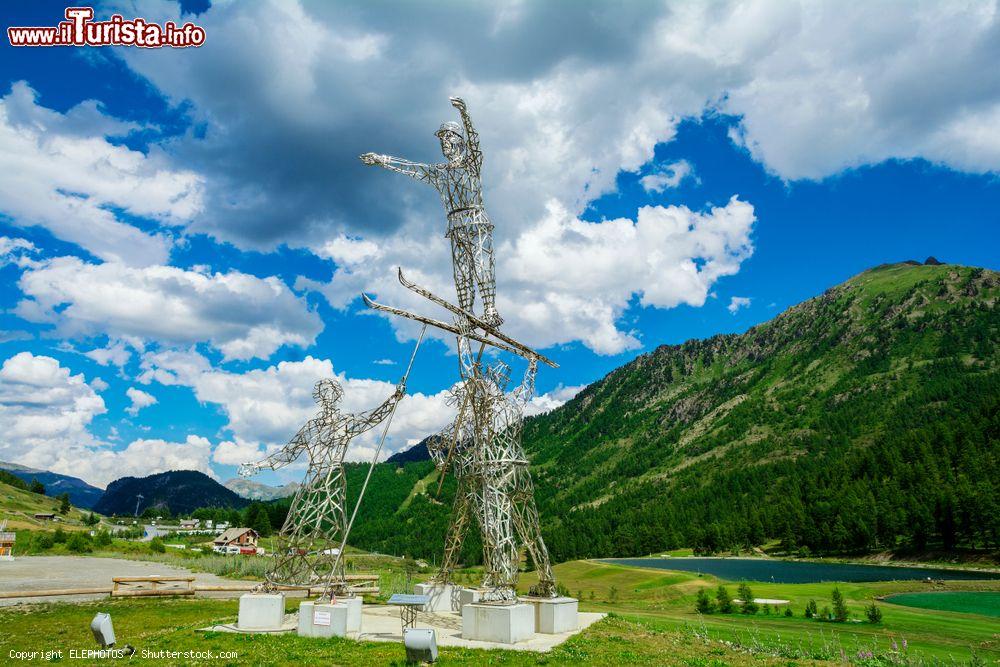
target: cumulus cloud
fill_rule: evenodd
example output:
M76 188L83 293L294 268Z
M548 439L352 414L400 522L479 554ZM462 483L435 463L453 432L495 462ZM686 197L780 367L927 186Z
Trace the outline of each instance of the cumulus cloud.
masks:
M146 154L109 142L107 134L124 135L136 127L105 116L94 101L86 102L62 114L38 105L35 92L24 82L16 82L0 104L0 170L5 176L0 182L0 210L19 226L42 226L59 238L76 244L99 258L140 266L166 261L172 242L167 234L150 234L122 221L109 209L117 208L131 214L152 219L164 225L181 225L201 208L200 179L190 171L175 168L155 149Z
M103 392L109 388L109 384L100 377L96 377L89 382L90 386L97 392Z
M745 297L733 296L730 300L727 310L734 315L742 308L750 307L751 302L751 298Z
M212 444L205 438L191 434L182 442L148 439L135 440L123 449L115 450L94 437L88 428L94 418L106 412L104 400L94 392L108 387L98 377L87 383L83 374L74 374L52 357L21 352L5 360L0 368L0 459L81 478L100 487L124 475L147 475L172 469L195 469L214 476L209 464ZM129 395L134 405L152 399L147 393L129 388Z
M40 263L22 274L18 285L26 297L18 304L16 312L28 321L52 324L61 336L76 337L105 334L113 338L184 345L206 341L222 352L226 359L266 358L283 345L309 346L323 327L320 317L276 277L260 278L235 271L214 274L194 272L167 266L131 267L116 263L91 264L74 257L59 257ZM92 351L87 355L102 363L127 359L127 351L116 342L109 349Z
M156 404L158 401L153 395L130 386L126 391L127 396L131 402L130 406L126 408L126 412L134 416L141 410L146 407Z
M288 442L303 425L319 412L313 394L315 383L322 378L332 378L341 383L345 393L340 408L344 412L367 411L382 403L394 392L395 384L367 379L349 378L335 371L330 361L309 356L298 362L284 361L266 368L237 373L212 368L206 359L193 350L174 351L143 354L139 381L191 387L199 401L218 405L228 419L226 428L234 435L232 440L219 445L214 456L217 463L234 463L249 460ZM447 406L447 391L431 395L419 393L408 394L398 405L383 453L387 454L405 447L408 441L422 438L443 428L454 416L454 408ZM348 460L371 459L382 431L381 426L362 434L353 442L348 454Z
M679 160L661 167L656 171L642 177L639 182L648 193L661 193L670 188L677 188L683 180L693 176L693 167L687 160Z
M120 367L124 366L131 359L132 353L123 341L109 341L108 345L102 348L98 348L85 352L84 355L103 366L114 365Z
M560 385L548 393L533 397L524 410L525 416L531 416L548 412L559 407L577 395L587 385L567 386Z

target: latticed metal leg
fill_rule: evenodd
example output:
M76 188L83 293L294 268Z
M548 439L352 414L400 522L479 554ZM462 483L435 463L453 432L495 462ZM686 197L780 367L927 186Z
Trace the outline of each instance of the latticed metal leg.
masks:
M414 628L416 621L418 612L416 606L408 605L400 605L400 613L402 629L404 633L407 628Z

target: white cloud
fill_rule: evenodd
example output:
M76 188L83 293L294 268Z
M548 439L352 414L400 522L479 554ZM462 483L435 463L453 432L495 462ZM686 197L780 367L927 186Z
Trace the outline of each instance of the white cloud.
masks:
M78 477L99 486L126 475L142 476L173 469L194 469L215 476L209 465L211 443L203 437L190 435L181 443L155 439L137 439L119 451L94 438L88 428L93 418L106 412L104 400L94 392L101 389L103 381L96 377L88 386L83 374L73 374L54 358L22 352L5 360L0 368L0 459ZM130 389L130 398L140 395L149 396L145 392ZM111 429L112 438L117 439L117 430Z
M734 315L742 308L750 307L751 302L751 298L745 297L733 296L730 300L727 310Z
M150 218L167 225L181 225L201 209L200 180L193 172L173 168L156 148L145 154L108 142L106 134L126 134L136 126L105 116L94 101L86 102L62 114L38 105L35 92L24 82L17 82L0 102L0 170L5 176L0 181L0 210L19 226L43 226L59 238L76 244L100 258L139 266L166 261L172 243L168 235L147 233L118 219L109 208L119 208L133 215Z
M130 406L126 408L126 412L134 416L141 410L146 407L156 404L158 401L153 395L130 386L126 391L127 396L131 402Z
M37 249L33 243L22 238L13 238L5 236L0 236L0 266L11 263L22 265L26 264L24 259L26 255L35 253Z
M394 383L348 377L334 372L332 362L308 356L299 362L282 362L266 368L234 373L211 368L207 361L195 352L170 351L162 353L148 353L143 356L140 381L190 386L200 402L217 404L228 418L227 428L233 435L232 441L218 445L215 461L232 464L238 458L286 444L302 426L319 412L312 394L316 381L325 378L335 378L345 390L340 410L347 412L367 411L382 403L395 389ZM447 391L431 395L419 393L409 394L398 405L383 452L383 456L405 447L408 441L422 438L442 429L454 415L454 409L446 405ZM384 424L357 438L348 453L348 460L363 460L373 455Z
M394 360L386 358L382 358L384 359L379 359L372 362L373 364L378 365L396 365L397 362Z
M693 176L693 167L687 160L680 160L663 166L655 172L642 177L639 182L648 193L663 193L666 189L678 187L683 180Z
M100 377L96 377L89 382L90 386L97 392L103 392L109 388L109 384Z
M40 263L22 274L18 285L27 298L18 303L17 313L29 321L54 324L59 335L73 337L105 334L116 339L128 338L182 345L208 341L228 359L266 358L283 345L309 346L322 329L322 322L303 299L296 297L277 277L261 278L238 272L206 274L165 266L137 268L114 263L90 264L73 257L60 257ZM91 351L88 355L97 360L116 363L129 353L117 343L108 349Z
M114 365L120 367L124 366L131 359L132 353L123 341L109 341L108 345L103 348L97 348L84 353L84 355L103 366Z
M555 409L559 407L577 395L587 385L567 386L560 385L548 393L533 397L524 410L525 416L530 416L545 413Z

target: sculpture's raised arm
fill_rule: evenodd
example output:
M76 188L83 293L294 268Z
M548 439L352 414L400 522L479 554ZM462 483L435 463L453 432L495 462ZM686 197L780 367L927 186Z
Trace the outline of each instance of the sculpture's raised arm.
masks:
M395 390L382 404L371 410L350 415L346 427L347 435L351 437L362 433L376 426L386 418L398 402L405 394L405 381L400 381Z
M459 111L463 124L466 136L466 148L468 152L470 161L474 163L477 168L481 166L482 162L482 153L479 147L479 136L470 118L465 101L458 97L451 97L450 101L454 108Z
M535 378L537 371L537 357L531 357L521 385L516 388L513 393L513 400L523 407L528 403L534 394L535 382Z
M251 463L244 463L239 466L238 473L241 477L249 477L264 469L276 470L285 466L296 460L304 449L308 446L310 433L313 427L314 419L303 426L287 445L260 461Z
M437 166L413 162L400 158L372 153L365 153L360 156L360 160L365 164L371 166L379 166L391 171L403 174L425 183L433 183L437 177Z

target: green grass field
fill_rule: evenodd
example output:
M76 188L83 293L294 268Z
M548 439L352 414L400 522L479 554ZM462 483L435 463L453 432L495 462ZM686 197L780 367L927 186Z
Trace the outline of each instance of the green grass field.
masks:
M992 616L879 603L885 617L879 625L865 622L864 608L873 598L902 593L930 593L923 582L840 584L852 617L848 623L819 622L802 616L807 601L815 600L820 608L829 605L834 584L754 584L754 597L789 600L777 613L700 615L694 611L695 596L703 587L713 593L721 581L696 574L627 567L588 561L574 561L556 566L558 581L581 600L581 610L608 612L609 617L545 655L501 650L441 649L441 664L540 665L683 665L691 667L721 667L725 665L801 665L843 663L874 665L997 664L1000 660L1000 643L996 619ZM293 635L247 636L198 630L206 626L235 620L238 601L203 599L117 599L81 604L60 603L0 609L0 655L9 656L11 651L64 650L93 648L87 625L96 611L110 611L121 643L128 643L148 652L133 661L163 663L156 651L179 651L168 664L210 662L214 664L403 664L403 648L399 644L299 638ZM981 591L1000 596L1000 581L935 584L934 591ZM525 574L521 585L526 589L534 577ZM736 595L736 582L726 582L732 595ZM298 600L288 600L288 610L296 609ZM782 615L786 606L794 612L790 618Z
M956 612L989 616L1000 617L1000 592L981 592L945 592L923 593L906 593L889 596L886 601L896 605L926 609Z

